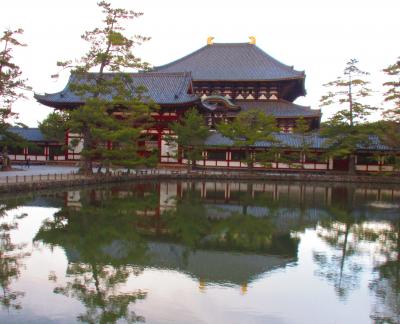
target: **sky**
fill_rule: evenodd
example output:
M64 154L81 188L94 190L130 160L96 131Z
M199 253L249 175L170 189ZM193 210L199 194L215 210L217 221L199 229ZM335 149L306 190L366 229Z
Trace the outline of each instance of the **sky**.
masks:
M334 79L341 74L346 62L353 57L360 61L360 68L371 73L371 85L375 92L371 104L382 105L382 83L385 79L382 69L391 64L400 56L400 0L278 0L274 1L266 0L203 0L199 1L181 0L109 0L114 7L121 7L145 13L141 17L128 22L126 34L150 36L151 40L136 48L135 54L154 66L166 64L190 53L205 45L208 36L215 37L214 42L248 42L248 36L255 36L259 47L278 60L299 70L305 70L307 95L297 99L296 103L319 109L319 99L327 90L321 85ZM50 93L63 90L69 75L64 72L57 81L50 76L58 72L56 61L79 58L88 49L80 37L85 31L101 26L102 15L96 4L98 0L0 0L0 30L23 28L25 32L20 39L28 45L15 51L15 62L19 64L33 91L37 93ZM30 92L27 99L15 103L14 110L19 113L19 121L33 128L53 110L37 103ZM323 109L323 119L328 118L335 110Z

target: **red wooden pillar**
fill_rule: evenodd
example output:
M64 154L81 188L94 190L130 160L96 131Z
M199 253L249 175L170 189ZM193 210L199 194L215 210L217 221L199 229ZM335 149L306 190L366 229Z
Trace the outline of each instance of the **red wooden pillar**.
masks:
M158 161L161 162L161 152L162 138L162 134L163 134L162 130L158 129L157 132L157 138L158 154Z
M65 160L68 160L69 158L68 154L69 140L69 129L67 129L65 135L65 149L64 154Z
M44 150L45 160L49 160L49 146L47 143L46 146L45 145Z

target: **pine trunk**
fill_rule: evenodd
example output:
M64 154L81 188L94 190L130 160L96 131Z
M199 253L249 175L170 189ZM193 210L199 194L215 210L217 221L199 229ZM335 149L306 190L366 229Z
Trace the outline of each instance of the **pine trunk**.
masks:
M4 146L2 153L2 163L1 170L4 171L9 171L11 170L11 166L10 159L8 155L8 151L7 146Z
M251 155L250 149L247 146L246 148L246 157L248 169L248 170L251 174L253 171L253 159Z
M196 159L194 159L196 158L192 159L191 164L191 170L194 170L196 166Z
M356 172L356 156L353 154L352 153L349 157L348 172L350 174L354 175Z
M93 163L91 154L89 153L90 154L85 154L83 157L83 163L81 168L81 172L86 175L92 175L93 173ZM90 131L87 126L86 126L83 131L83 151L88 152L90 152L93 147L92 138Z

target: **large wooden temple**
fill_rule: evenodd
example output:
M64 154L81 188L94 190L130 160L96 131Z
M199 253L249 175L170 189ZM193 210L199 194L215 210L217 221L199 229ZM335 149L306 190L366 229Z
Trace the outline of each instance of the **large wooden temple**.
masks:
M196 107L204 116L207 124L212 131L218 122L229 122L240 112L252 109L257 109L274 116L281 131L277 136L279 141L290 151L296 151L301 140L293 132L297 120L301 117L308 122L310 129L317 131L309 136L310 148L315 151L312 158L299 155L297 163L280 163L275 161L269 167L281 169L299 168L303 169L324 170L333 169L346 170L346 161L330 159L319 159L317 155L324 151L323 140L317 133L320 123L321 111L293 103L297 98L306 94L305 85L305 73L297 70L278 61L256 46L254 37L250 37L250 43L214 43L211 36L205 46L190 54L166 65L156 67L150 72L132 73L133 87L144 86L147 90L147 95L161 107L154 115L155 124L147 131L152 136L146 143L146 148L158 148L160 163L183 164L185 160L176 156L176 146L167 145L165 138L170 132L168 124L179 119L189 108ZM196 162L199 166L236 168L247 167L241 158L240 149L233 146L233 142L213 131L211 135L206 141L208 149L204 151L202 160ZM73 109L83 104L85 100L70 91L70 84L74 81L70 79L65 89L57 93L41 95L35 93L35 98L42 104L58 109ZM384 159L378 155L383 154L389 149L375 140L373 147L361 149L357 167L358 171L367 171L390 170L390 166L384 166ZM81 145L71 149L57 159L76 160L80 159ZM261 142L255 145L254 150L268 150L271 143ZM66 134L67 145L80 134ZM368 156L378 156L373 162ZM255 167L263 168L265 166L255 164Z

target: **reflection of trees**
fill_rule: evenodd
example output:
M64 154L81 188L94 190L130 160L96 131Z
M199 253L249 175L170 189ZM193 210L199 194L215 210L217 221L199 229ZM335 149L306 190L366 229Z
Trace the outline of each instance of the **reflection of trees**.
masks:
M400 224L397 220L396 222L383 227L374 231L370 229L366 234L370 238L374 239L378 244L378 252L381 260L374 269L375 278L370 282L370 289L375 292L379 302L374 308L371 318L379 323L400 323Z
M113 323L122 318L129 322L144 321L144 317L136 315L133 311L129 311L129 305L139 299L144 299L147 293L139 290L123 293L117 291L119 285L125 284L131 273L139 274L138 270L132 267L127 266L115 265L107 266L103 264L94 264L72 263L68 265L67 273L67 277L73 277L73 279L64 286L59 286L54 289L54 293L76 298L82 302L86 308L86 313L78 316L78 321L89 323Z
M55 293L76 298L86 306L86 313L80 315L78 319L83 322L94 323L108 323L123 319L129 322L141 321L145 319L129 310L130 305L139 299L144 299L147 292L136 290L122 293L121 289L131 275L139 275L143 269L130 265L134 263L141 263L146 257L147 245L140 237L135 229L138 220L136 212L155 199L138 199L131 197L121 199L110 199L92 202L92 205L85 205L79 210L64 208L54 216L53 220L45 222L34 239L52 245L62 246L65 250L69 259L66 277L71 278L65 286L59 286L54 289ZM56 276L50 276L53 280L57 281Z
M219 249L231 251L270 253L291 256L297 254L298 239L291 237L290 233L277 233L274 224L274 218L278 209L276 204L268 199L254 198L247 192L240 197L243 209L243 213L231 212L225 210L221 210L221 218L212 218L208 217L206 204L205 206L195 190L188 189L183 198L177 198L175 210L170 210L161 216L167 228L168 235L180 241L190 249L203 248ZM268 205L269 209L268 214L261 217L257 217L247 214L248 207L252 205L260 206L262 201L262 206ZM214 212L218 212L218 208L214 208Z
M277 247L283 243L294 243L296 251L297 245L297 239L293 239L288 242L285 240L280 240L281 237L275 234L274 223L266 217L258 218L251 216L239 214L233 214L228 218L223 220L215 224L212 229L211 235L206 243L207 245L226 249L244 251L272 252L273 247ZM292 254L284 248L280 252L284 255ZM278 252L278 248L273 252ZM290 251L292 246L288 247Z
M0 304L7 309L20 309L21 307L20 298L24 296L24 292L12 290L11 286L12 282L18 279L20 274L20 269L23 265L22 260L30 254L25 251L26 243L16 244L12 242L10 231L18 229L18 220L26 216L24 215L14 216L11 221L5 219L8 211L17 207L22 202L18 200L14 200L1 205L0 206L0 218L2 221L0 224L0 285L2 292L0 296Z
M167 229L170 236L174 237L190 249L196 248L203 237L209 232L211 224L207 217L205 207L198 196L196 190L192 189L185 193L184 198L176 198L176 206L175 210L168 210L162 215L162 219Z
M318 236L322 238L333 250L329 252L314 252L313 258L319 268L316 272L317 275L323 277L332 283L338 296L344 299L347 297L348 293L359 285L359 277L362 269L360 264L356 261L354 257L358 252L358 242L357 237L354 232L357 228L356 221L353 210L354 192L354 188L347 186L345 196L338 199L333 207L328 210L331 215L331 219L321 221L319 225Z

